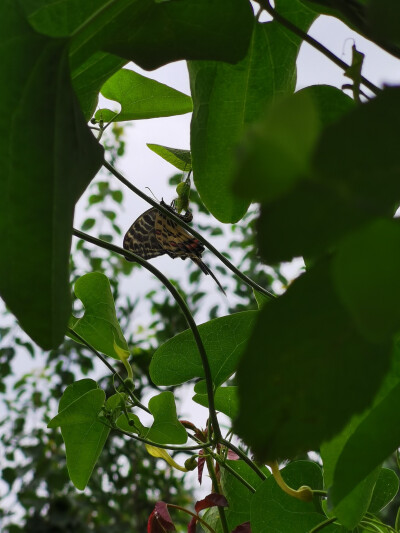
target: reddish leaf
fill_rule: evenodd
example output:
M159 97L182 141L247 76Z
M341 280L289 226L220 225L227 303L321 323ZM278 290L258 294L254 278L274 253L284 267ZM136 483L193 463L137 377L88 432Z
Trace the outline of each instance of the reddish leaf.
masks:
M147 528L147 533L164 533L170 531L176 531L176 530L168 511L167 504L164 502L160 501L156 503L156 504L154 509L149 518Z
M196 533L196 527L197 519L196 517L192 517L192 518L189 524L188 523L188 528L187 532L190 533Z
M218 506L223 507L228 507L229 505L226 499L223 495L216 493L212 493L208 495L202 500L197 501L195 505L195 509L197 514L202 510L212 507Z
M205 459L203 456L204 454L204 450L200 450L198 460L198 479L200 486L202 482L202 477L205 463Z
M239 455L238 455L234 452L232 450L228 450L227 457L228 460L235 460L235 461L240 459Z
M180 418L179 422L187 429L190 429L195 432L199 430L197 428L192 422L185 420L181 420Z
M251 533L251 529L250 522L247 522L237 526L232 532L233 533Z

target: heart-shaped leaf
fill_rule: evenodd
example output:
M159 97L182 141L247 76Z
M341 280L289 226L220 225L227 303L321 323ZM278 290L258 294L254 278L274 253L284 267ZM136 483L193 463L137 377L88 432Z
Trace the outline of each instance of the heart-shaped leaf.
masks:
M200 335L204 344L211 369L214 384L218 386L234 373L257 315L257 311L247 311L223 317L206 322L198 327ZM158 348L154 354L150 366L150 374L154 383L158 385L176 385L197 377L204 377L204 372L196 343L190 329L177 335Z
M170 116L184 114L192 111L192 98L166 85L141 75L131 70L125 69L121 69L105 82L101 89L101 94L108 99L118 102L121 106L121 111L117 112L106 109L101 109L96 112L95 118L104 122L115 121L126 121Z
M49 427L61 426L61 430L66 449L67 466L70 478L77 489L84 490L90 478L92 472L109 434L109 428L99 421L98 414L104 404L105 395L103 391L97 388L97 383L89 379L85 379L74 383L67 387L60 401L59 408L59 414L49 423ZM83 412L84 416L80 415L79 410Z
M85 312L82 318L71 317L70 324L71 329L78 334L97 350L113 358L120 360L129 356L128 346L117 319L114 302L109 281L105 275L99 272L92 272L84 275L76 281L74 289L75 295L81 300L85 307ZM71 334L72 337L80 343L79 339Z

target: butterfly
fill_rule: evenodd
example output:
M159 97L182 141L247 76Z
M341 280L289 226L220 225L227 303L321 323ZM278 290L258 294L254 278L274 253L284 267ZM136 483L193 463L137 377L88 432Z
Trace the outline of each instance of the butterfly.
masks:
M201 257L205 247L200 241L191 235L174 221L163 214L156 208L151 208L140 215L133 223L124 236L123 245L124 249L135 253L144 259L149 259L166 254L173 258L179 257L183 260L189 257L206 275L211 275L224 294L226 294L219 281L207 265L202 261ZM175 214L185 222L189 222L194 218L190 210L182 215L177 213L174 207L174 201L170 207L161 200L161 205ZM126 256L127 261L134 261L130 257Z

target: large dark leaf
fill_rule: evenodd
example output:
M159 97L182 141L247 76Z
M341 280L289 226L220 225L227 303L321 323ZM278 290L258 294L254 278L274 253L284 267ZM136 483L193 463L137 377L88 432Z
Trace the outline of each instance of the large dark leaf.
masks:
M339 505L333 506L329 500L328 505L334 516L338 517L341 524L352 530L354 529L368 510L373 490L381 469L378 465L362 482L355 486L348 496L341 501ZM338 459L346 443L352 434L356 429L363 415L359 416L353 417L340 434L335 436L331 441L323 444L321 448L321 457L323 462L324 478L325 487L329 490L332 486L335 467Z
M332 490L332 501L337 505L349 494L353 487L365 480L369 474L400 446L400 418L397 407L400 403L400 385L398 384L379 402L371 409L356 429L347 442L337 462L334 477L334 482ZM347 466L351 464L351 469Z
M249 128L240 149L241 156L235 186L236 190L246 198L267 203L272 201L293 187L295 183L310 173L311 159L317 141L322 129L335 121L354 106L354 102L339 89L326 85L318 85L305 88L290 97L282 98L272 104L259 121Z
M107 0L88 0L83 3L78 0L64 0L60 2L48 2L45 7L42 0L23 0L31 22L38 31L54 36L73 36L71 51L71 62L73 71L94 53L99 51L111 53L132 61L147 69L153 69L169 62L181 59L209 59L236 62L245 56L249 42L253 21L253 13L248 0L184 0L157 1L151 0L120 0L114 3Z
M283 296L265 306L260 313L252 335L240 362L237 374L240 405L236 428L239 433L261 458L272 459L279 457L289 457L305 451L318 449L322 442L328 440L342 428L352 414L363 410L372 399L388 366L391 353L390 343L372 344L363 338L336 294L330 271L330 262L320 264L294 282Z
M360 230L349 235L339 247L333 262L333 277L340 297L352 316L360 331L365 337L373 342L390 338L394 333L400 329L400 311L399 307L400 293L400 225L398 220L377 220ZM371 280L379 280L379 288L376 292L370 290Z
M393 208L400 199L400 169L398 164L397 149L400 143L400 88L387 88L377 98L350 111L323 131L314 154L312 168L307 180L301 182L279 200L264 206L258 229L261 253L268 262L284 261L300 255L315 256L333 248L344 235L375 217L393 215Z
M205 348L209 362L213 381L216 386L220 385L235 372L239 358L243 352L245 343L254 324L257 312L247 311L211 320L199 326L199 332ZM154 383L158 385L176 385L197 377L204 377L204 371L197 346L191 330L187 330L172 338L158 348L154 354L150 366L150 374Z
M258 118L267 103L280 94L288 94L294 90L296 75L296 59L301 41L275 22L262 24L258 23L254 26L253 36L246 58L234 66L217 62L189 62L189 69L194 109L191 127L191 144L194 175L196 186L204 203L214 216L223 222L236 222L243 216L249 205L248 197L234 197L231 188L237 146L246 126ZM281 0L280 4L285 14L306 31L316 15L296 0Z
M0 90L1 121L0 130L0 159L2 174L0 185L0 234L2 245L2 260L0 264L0 293L27 333L43 348L47 349L58 346L63 339L70 312L70 293L68 281L68 267L74 204L102 164L102 150L86 125L71 85L69 73L67 42L61 39L56 40L36 34L22 17L15 1L4 0L0 7L0 73L3 80Z
M368 39L373 41L390 53L400 58L400 52L398 31L398 18L395 14L399 13L397 0L301 0L304 4L316 10L320 13L334 16Z
M74 70L71 75L74 89L77 95L86 120L88 121L94 113L97 105L100 90L104 83L126 63L126 60L120 58L112 54L108 54L103 52L97 52L91 56L88 60Z

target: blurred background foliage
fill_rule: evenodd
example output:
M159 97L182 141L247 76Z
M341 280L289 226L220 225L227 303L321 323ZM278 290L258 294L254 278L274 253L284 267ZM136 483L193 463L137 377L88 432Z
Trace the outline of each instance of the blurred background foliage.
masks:
M100 532L142 531L157 499L189 507L193 504L193 488L167 466L148 455L144 447L132 440L126 440L116 436L109 438L85 492L77 492L68 478L63 443L59 430L48 430L46 424L54 414L63 391L71 383L86 376L96 379L108 395L113 393L113 383L106 371L85 347L68 339L56 350L43 352L33 345L9 313L5 309L0 318L0 369L3 379L0 383L0 495L0 520L4 533L27 531L34 533ZM121 291L121 280L140 267L104 250L96 248L83 241L74 240L71 255L71 292L75 280L86 272L101 271L109 277L120 323L133 353L132 364L135 376L136 394L140 398L154 386L149 379L148 366L155 348L187 327L179 308L164 287L157 286L145 295L149 305L149 317L143 316L141 303ZM239 225L223 226L210 216L196 192L192 190L190 199L196 225L205 237L211 240L218 238L230 252L226 254L247 275L266 288L271 288L274 281L286 285L287 281L278 268L265 267L260 261L255 247L254 230L257 209L248 212ZM118 225L118 214L123 206L124 192L103 174L89 186L86 210L89 214L79 227L107 241L120 242L125 230ZM184 279L171 280L184 295L194 316L200 311L211 319L225 313L218 304L208 306L206 293L201 288L203 275L193 264L187 264ZM252 290L238 279L233 279L223 265L215 265L215 272L225 286L229 287L228 313L257 308ZM109 160L113 165L124 153L124 130L116 123L104 141ZM136 312L143 320L143 324L136 327L135 336L130 325ZM174 519L181 531L185 531L187 521L177 513ZM175 187L183 178L182 173L170 177L170 186ZM74 313L82 312L80 300L74 303ZM28 370L23 376L21 364Z

